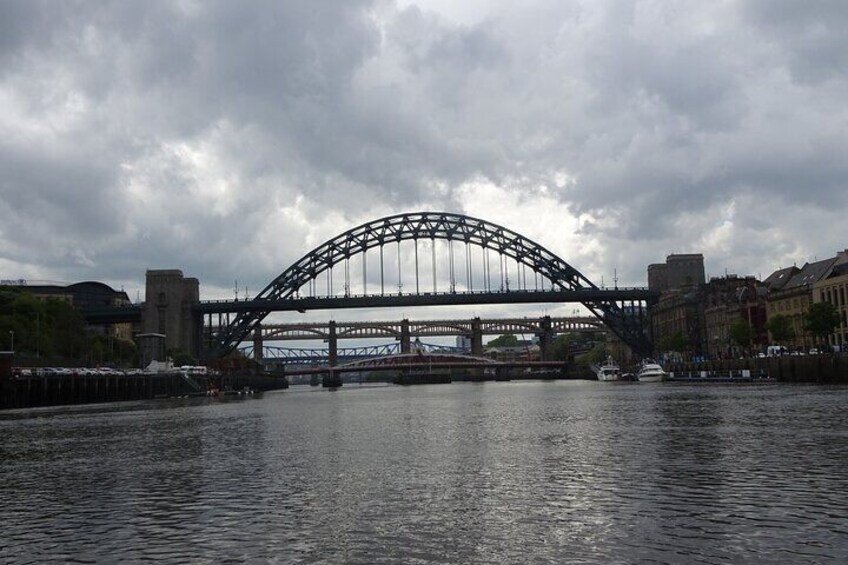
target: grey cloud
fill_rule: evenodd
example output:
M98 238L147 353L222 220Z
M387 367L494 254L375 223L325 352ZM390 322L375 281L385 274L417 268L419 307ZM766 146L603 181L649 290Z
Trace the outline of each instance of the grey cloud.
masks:
M741 4L743 15L749 23L759 29L782 51L783 59L776 63L784 62L790 69L795 79L800 82L814 84L830 80L844 81L848 66L848 35L845 31L848 26L848 4L840 0L814 0L803 2L794 2L790 0L750 0Z
M424 203L474 213L457 189L472 181L490 181L528 202L548 191L576 215L586 215L580 235L608 250L623 276L637 281L647 263L660 260L670 244L700 245L721 220L720 208L733 200L764 203L757 213L777 215L789 205L824 211L844 208L846 52L844 3L746 2L732 4L548 1L509 5L468 25L459 25L423 6L400 9L389 2L197 2L0 2L0 95L13 102L0 120L3 210L17 228L3 230L7 260L30 260L67 278L132 279L151 266L176 266L226 289L234 275L263 282L314 245L379 212L417 209ZM58 226L53 253L34 247L26 237ZM696 233L681 234L676 219L704 211ZM749 253L731 237L715 249L726 256ZM788 222L786 238L810 238L799 225ZM736 222L757 226L757 218L740 210ZM611 265L598 262L588 268L609 274Z

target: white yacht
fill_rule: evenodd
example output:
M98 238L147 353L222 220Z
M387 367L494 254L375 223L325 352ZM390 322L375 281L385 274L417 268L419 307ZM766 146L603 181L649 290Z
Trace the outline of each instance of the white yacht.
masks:
M611 357L608 357L606 361L601 366L593 365L592 367L597 377L598 381L616 381L621 379L620 367L615 363Z
M650 359L643 360L643 362L637 376L638 382L660 382L664 380L667 374L659 364Z

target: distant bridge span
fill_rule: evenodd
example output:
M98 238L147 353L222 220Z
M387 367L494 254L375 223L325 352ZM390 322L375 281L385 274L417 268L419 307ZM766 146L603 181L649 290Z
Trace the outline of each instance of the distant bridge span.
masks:
M402 340L406 337L416 338L455 336L464 336L471 337L475 331L483 335L524 334L535 336L547 328L554 334L583 331L602 331L606 329L602 321L593 317L523 317L519 318L489 319L474 318L470 319L414 320L351 322L260 324L256 326L253 336L254 342L258 334L263 342L319 339L326 340L333 334L339 339L391 338Z
M439 353L421 354L412 353L360 360L336 366L314 367L300 366L286 367L285 375L336 374L354 372L427 370L456 369L501 369L506 368L555 369L562 370L567 366L561 361L498 361L487 358L467 355Z
M580 302L639 355L648 356L653 348L649 335L646 306L659 297L647 289L601 289L572 266L537 243L511 230L487 221L458 214L419 212L389 216L357 226L318 246L284 271L251 300L198 304L193 307L203 317L206 353L225 355L250 338L265 317L272 311L385 306L450 305L468 304ZM380 294L351 295L350 258L361 255L363 289L367 291L368 279L366 269L367 251L379 250ZM449 292L437 292L436 240L446 242L449 256ZM386 294L384 251L388 244L397 244L397 294ZM430 242L433 292L422 292L419 268L419 242ZM457 272L454 242L465 249L465 290L457 290ZM482 280L476 280L481 289L475 292L472 247L482 250ZM344 267L335 277L343 279L344 295L335 295L334 267ZM327 287L327 297L318 297L319 276ZM400 242L411 241L415 249L402 254ZM416 291L404 294L402 280ZM492 255L498 263L492 267Z

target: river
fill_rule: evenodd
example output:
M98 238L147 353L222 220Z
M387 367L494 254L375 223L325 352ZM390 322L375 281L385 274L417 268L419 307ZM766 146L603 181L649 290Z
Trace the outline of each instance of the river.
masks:
M750 385L624 384L581 381L526 382L372 387L349 385L337 391L303 387L246 398L173 400L0 412L0 563L99 562L422 563L848 563L848 388L798 385Z

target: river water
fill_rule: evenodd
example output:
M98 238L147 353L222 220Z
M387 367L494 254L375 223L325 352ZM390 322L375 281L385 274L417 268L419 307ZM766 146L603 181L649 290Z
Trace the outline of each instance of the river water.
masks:
M244 399L181 400L0 412L0 563L107 562L446 563L848 563L848 388L777 385L622 384L572 381L526 382L395 387L346 387L337 391L300 387Z

